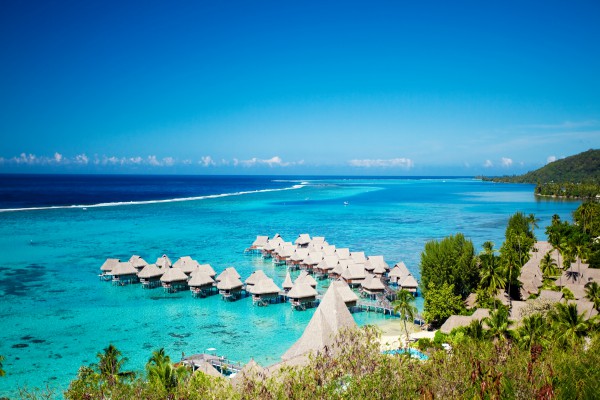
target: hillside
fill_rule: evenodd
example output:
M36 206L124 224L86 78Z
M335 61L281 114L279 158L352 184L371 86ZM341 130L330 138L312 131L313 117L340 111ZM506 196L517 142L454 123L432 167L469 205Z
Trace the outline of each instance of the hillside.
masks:
M491 180L497 182L528 183L548 183L552 182L569 183L600 183L600 150L591 149L582 153L552 162L538 169L519 176L506 176L502 177L486 178L486 180Z

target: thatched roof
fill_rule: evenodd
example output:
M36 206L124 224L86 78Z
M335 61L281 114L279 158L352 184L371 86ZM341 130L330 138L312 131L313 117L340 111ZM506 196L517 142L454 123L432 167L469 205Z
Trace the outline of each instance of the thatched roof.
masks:
M129 260L134 267L134 268L139 269L143 268L144 267L149 264L140 256L138 255L132 255Z
M490 316L490 312L489 309L483 308L478 308L471 316L472 320L481 320Z
M302 261L309 256L308 255L309 250L306 248L296 248L293 254L290 256L290 260L293 261L297 262Z
M316 265L323 260L324 255L322 252L318 251L311 251L313 252L309 252L308 258L304 259L304 264L309 265Z
M180 258L173 264L173 268L179 268L185 273L189 275L190 274L199 266L199 263L191 258L190 256L184 256Z
M530 271L522 272L519 278L520 283L521 281L521 286L520 290L521 298L528 298L532 294L538 294L539 290L543 285L543 279L541 273L538 273Z
M308 245L311 241L311 239L309 234L300 234L294 243L297 245Z
M106 260L101 267L101 271L105 272L109 272L113 270L118 264L120 261L120 259L111 258L107 258Z
M224 277L218 282L217 287L220 290L229 290L240 289L244 286L241 280L232 274L230 274L232 273L228 274Z
M367 259L364 252L351 252L350 256L355 262L359 264L363 264L366 263Z
M113 269L110 273L114 276L129 275L134 275L138 272L130 262L119 262Z
M309 285L314 288L318 285L315 279L305 271L302 271L296 279L294 283L303 282Z
M378 291L385 290L385 287L380 278L376 276L367 273L367 277L361 283L361 287L368 290L374 291Z
M284 280L282 286L284 289L291 289L293 286L292 280L291 279L290 272L288 271Z
M280 292L280 288L275 284L271 278L266 277L247 289L252 294L257 295L276 294Z
M350 256L350 252L348 248L337 248L335 252L338 257L339 260L347 260L351 258Z
M150 265L146 265L138 274L139 279L146 279L155 278L163 275L165 271L159 268L154 264L148 264Z
M342 280L337 280L332 282L331 281L331 285L335 286L335 288L342 299L346 304L355 302L359 299L356 293L354 293L347 283Z
M333 245L324 245L320 248L323 253L325 257L335 255L336 247Z
M465 316L453 315L448 318L444 324L439 328L442 333L448 334L454 329L460 327L465 327L471 324L472 321L477 320L481 320L490 316L489 310L480 308L475 311L471 316Z
M214 279L205 272L200 270L196 270L191 276L190 280L188 281L188 285L191 287L199 287L211 285L214 283Z
M337 256L326 256L317 264L316 268L321 269L325 271L328 271L334 269L337 264L338 261Z
M317 352L321 350L326 346L331 345L335 337L342 328L351 328L356 327L356 323L353 318L339 293L338 292L335 285L331 285L323 297L321 302L300 338L281 356L284 361L311 352Z
M318 246L320 247L327 244L324 237L313 237L310 242L310 245L314 246Z
M166 269L162 269L165 271L163 275L160 280L165 283L179 282L183 281L187 281L188 277L180 268L168 268Z
M581 299L585 299L586 295L585 289L585 285L582 283L578 284L566 283L568 284L563 284L563 287L568 289L572 292L575 299L577 300Z
M380 255L373 255L375 256L370 256L369 255L368 260L371 266L377 268L378 266L382 268L383 268L384 272L390 269L389 265L385 262L384 257Z
M300 299L305 298L316 297L318 293L315 289L304 281L299 281L301 282L296 282L287 294L288 298Z
M253 285L257 284L260 280L265 279L269 279L269 277L265 274L263 270L256 270L245 280L245 284L248 285Z
M467 309L471 309L475 307L476 303L477 297L476 293L470 293L468 297L466 298L464 302L465 306Z
M366 278L366 272L362 264L356 264L352 263L347 265L347 266L342 272L341 277L346 280L362 280Z
M511 301L510 319L515 321L518 322L522 320L524 316L523 312L527 307L528 303L525 301Z
M418 287L418 283L416 279L411 275L407 275L399 284L399 286L403 288L416 288Z
M252 243L251 248L261 248L267 243L269 239L268 236L257 236L254 242Z
M241 277L234 267L228 267L219 274L215 280L218 282L225 278L226 276L231 275L236 278L239 279L241 279Z
M284 240L279 236L277 235L273 238L268 240L268 241L263 247L264 250L272 251L277 248L280 244L284 242Z
M577 310L579 314L584 314L585 319L589 319L597 315L598 315L598 311L596 310L593 302L585 300L580 300L572 301L572 300L567 303L571 304L573 303L577 305Z
M279 247L277 253L280 257L285 258L290 258L295 252L296 248L295 246L290 244L291 245L284 245Z
M261 367L252 359L235 375L235 376L231 378L230 382L232 386L237 388L242 384L245 379L250 379L257 378L262 380L266 375L265 370Z
M563 294L562 292L547 290L541 290L538 298L541 299L547 300L553 302L558 302L563 299Z
M198 264L197 270L205 273L213 278L216 276L216 273L210 264L200 264L199 266ZM192 275L194 273L193 271Z
M210 376L222 378L224 376L216 370L213 366L213 365L208 362L204 360L200 360L196 362L195 363L196 368L196 372L200 371L200 372Z
M172 265L170 258L165 254L157 259L155 264L159 267L162 268L170 268Z

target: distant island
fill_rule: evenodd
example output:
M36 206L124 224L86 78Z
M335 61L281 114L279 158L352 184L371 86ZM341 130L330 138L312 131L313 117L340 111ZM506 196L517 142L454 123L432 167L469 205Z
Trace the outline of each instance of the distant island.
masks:
M536 184L535 195L579 199L588 199L600 197L600 150L591 149L584 152L552 162L534 171L519 175L496 177L478 177L485 181L505 183L525 183Z

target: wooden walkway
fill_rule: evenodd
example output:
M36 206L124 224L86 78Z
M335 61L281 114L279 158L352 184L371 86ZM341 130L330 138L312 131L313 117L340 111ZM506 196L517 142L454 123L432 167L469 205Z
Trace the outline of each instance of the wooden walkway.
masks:
M224 375L228 375L239 372L243 367L242 363L232 361L225 358L210 354L203 353L201 354L196 354L182 358L181 362L185 365L192 367L193 371L199 368L202 361L206 362L210 364L221 373Z

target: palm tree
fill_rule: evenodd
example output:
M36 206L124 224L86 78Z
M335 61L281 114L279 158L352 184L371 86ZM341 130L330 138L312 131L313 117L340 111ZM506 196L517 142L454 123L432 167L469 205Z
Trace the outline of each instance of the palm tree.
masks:
M494 255L495 251L493 248L494 244L487 240L483 245L483 252L479 255L480 263L480 284L482 288L488 289L490 294L493 296L497 293L498 289L504 289L506 285L506 280L504 272L498 262L498 258Z
M3 370L3 366L4 356L2 355L0 355L0 377L6 376L5 375L5 371Z
M485 332L482 320L476 319L475 318L465 329L465 334L470 337L474 339L479 340L483 339L485 336Z
M488 330L488 335L495 340L504 340L510 336L510 326L513 322L508 319L508 309L505 307L501 307L491 313L490 316L483 319L483 323L487 324Z
M539 228L538 221L539 223L539 218L536 218L534 214L532 213L528 215L527 220L528 224L530 225L530 229L532 233L534 233L536 228Z
M157 384L167 390L170 390L176 387L181 379L187 375L189 371L185 366L175 367L172 364L169 356L165 353L164 348L154 351L151 356L146 365L148 381L152 383Z
M128 371L121 371L122 367L127 360L115 346L110 343L107 348L103 349L103 353L98 353L97 357L99 361L97 367L100 373L100 377L105 380L110 385L114 385L122 378L131 379L135 376L134 372Z
M596 309L596 310L600 311L600 286L597 282L593 281L592 282L588 282L585 286L586 298L593 302Z
M542 272L545 277L555 276L555 275L557 271L557 265L556 261L552 258L551 252L547 252L542 258L540 262L540 267Z
M517 335L519 342L523 347L528 348L535 344L540 344L544 336L547 331L546 320L541 314L537 313L523 319L521 327L517 331Z
M567 304L563 303L557 303L554 310L549 314L558 342L564 346L573 346L581 342L582 338L588 333L588 325L584 318L584 314L578 314L577 307L574 303Z
M401 290L396 293L396 300L392 304L394 313L400 313L402 317L406 334L406 343L408 343L409 335L406 322L407 318L414 322L414 318L417 312L417 308L413 304L415 300L414 296L408 291L404 289Z

